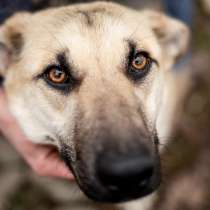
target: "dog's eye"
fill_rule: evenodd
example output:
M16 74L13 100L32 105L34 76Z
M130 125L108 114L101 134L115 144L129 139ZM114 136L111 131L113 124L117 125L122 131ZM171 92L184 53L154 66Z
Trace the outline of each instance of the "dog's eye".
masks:
M149 53L143 52L139 52L135 54L135 55L130 58L130 62L128 70L128 74L133 78L131 79L137 80L143 77L149 70L151 66L152 62L152 60L148 54Z
M77 80L73 78L67 70L63 70L60 66L54 65L49 67L48 67L46 71L44 72L43 77L45 81L46 81L48 85L56 89L63 91L68 91L74 87L75 83L77 83Z
M48 80L53 83L57 84L61 84L65 83L68 78L68 77L67 73L60 69L61 68L54 67L48 71L47 76Z
M145 66L146 67L148 59L145 55L141 54L137 54L139 55L135 56L132 62L132 66L135 70L136 68L136 71L140 71L144 70Z

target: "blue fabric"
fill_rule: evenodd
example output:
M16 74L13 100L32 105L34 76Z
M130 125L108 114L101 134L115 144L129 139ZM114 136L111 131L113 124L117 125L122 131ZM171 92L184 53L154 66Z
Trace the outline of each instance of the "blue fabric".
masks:
M181 20L187 24L188 26L192 27L193 19L193 8L194 0L163 0L164 4L165 10L169 15L173 17Z
M165 10L168 14L169 15L184 22L191 28L192 28L193 22L194 1L195 0L163 0ZM182 58L179 60L177 62L174 67L174 69L178 71L179 70L183 69L184 66L189 63L189 62L191 58L191 51L189 50L187 55Z
M14 12L22 10L30 10L31 8L31 1L27 0L0 0L0 24L7 18L13 14Z

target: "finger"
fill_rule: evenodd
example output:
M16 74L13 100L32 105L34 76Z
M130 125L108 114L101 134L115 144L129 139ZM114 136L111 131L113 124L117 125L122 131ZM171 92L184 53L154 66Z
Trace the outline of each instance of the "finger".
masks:
M48 175L56 177L67 178L73 180L74 178L73 174L71 173L69 168L66 165L60 158L58 152L55 150L52 152L48 154L50 155L46 156L46 161L50 162L47 164L48 168Z
M55 161L55 164L52 164L49 168L47 176L51 176L55 177L68 179L70 180L74 180L74 176L73 175L67 167L64 162L58 159L59 160Z
M64 178L71 180L74 180L74 176L73 175L65 164L60 158L57 151L43 146L43 148L41 148L37 151L39 151L39 156L37 156L36 161L34 158L28 160L33 169L38 175L45 176L50 176ZM42 155L41 153L42 151Z

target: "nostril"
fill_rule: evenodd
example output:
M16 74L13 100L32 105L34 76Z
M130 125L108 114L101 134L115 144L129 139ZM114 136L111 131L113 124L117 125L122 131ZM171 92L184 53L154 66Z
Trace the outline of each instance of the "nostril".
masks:
M146 188L149 184L154 173L154 162L150 156L143 156L139 155L135 156L134 155L124 156L113 156L107 155L105 156L100 156L100 157L97 163L97 172L99 180L105 185L106 185L108 189L112 191L116 191L120 189L132 188L133 187Z

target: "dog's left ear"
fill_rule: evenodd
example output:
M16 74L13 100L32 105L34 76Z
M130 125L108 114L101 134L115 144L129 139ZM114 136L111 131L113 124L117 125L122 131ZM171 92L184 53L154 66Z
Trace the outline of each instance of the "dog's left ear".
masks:
M149 11L144 11L145 15L148 17L149 23L156 35L160 43L163 50L163 53L173 59L173 61L174 61L185 53L188 47L190 33L188 27L183 23L182 22L158 12L147 10Z
M15 60L17 60L19 55L20 55L24 42L23 41L24 31L26 27L26 21L28 21L28 19L29 13L20 13L13 16L7 20L4 24L0 26L0 82L5 75L11 63Z

